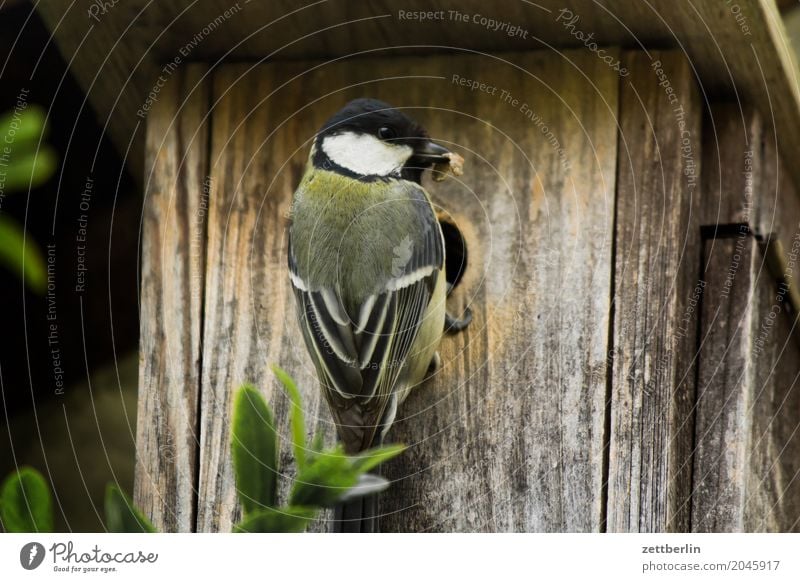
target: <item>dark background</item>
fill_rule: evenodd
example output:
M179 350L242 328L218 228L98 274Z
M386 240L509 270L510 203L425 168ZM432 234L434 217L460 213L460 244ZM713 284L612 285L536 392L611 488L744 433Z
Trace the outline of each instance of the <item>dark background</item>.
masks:
M55 299L60 353L65 383L64 395L56 395L51 352L48 344L47 297L29 291L15 274L0 265L0 389L2 397L0 420L0 476L4 477L18 465L30 464L51 478L55 489L62 494L56 503L57 529L99 531L102 525L92 506L102 515L101 501L105 481L117 481L129 492L132 485L135 428L136 350L138 338L137 255L141 197L115 149L104 135L101 126L39 18L26 1L0 9L0 49L4 62L0 92L0 112L12 110L22 87L29 89L28 104L39 104L48 112L49 140L59 159L58 169L45 185L28 192L7 193L0 211L17 219L46 255L48 244L56 246ZM88 175L95 181L88 216L85 292L75 293L79 204ZM90 166L97 150L97 160L93 173Z

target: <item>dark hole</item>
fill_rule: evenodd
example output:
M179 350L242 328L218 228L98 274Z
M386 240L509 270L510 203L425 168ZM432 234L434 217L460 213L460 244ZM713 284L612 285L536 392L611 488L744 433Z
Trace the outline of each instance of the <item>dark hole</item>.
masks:
M444 240L446 256L446 280L450 290L459 284L467 267L467 249L466 242L461 232L456 225L446 220L440 219L440 225L442 229Z

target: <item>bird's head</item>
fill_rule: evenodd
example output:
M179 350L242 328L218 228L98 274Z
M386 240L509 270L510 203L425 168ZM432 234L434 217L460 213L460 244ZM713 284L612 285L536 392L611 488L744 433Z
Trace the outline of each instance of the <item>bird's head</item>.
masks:
M379 178L400 177L420 183L422 171L437 163L448 163L445 154L451 153L446 148L430 140L425 129L403 113L382 101L362 97L350 102L326 122L317 134L312 152L312 162L315 167L337 172L360 179L370 177Z

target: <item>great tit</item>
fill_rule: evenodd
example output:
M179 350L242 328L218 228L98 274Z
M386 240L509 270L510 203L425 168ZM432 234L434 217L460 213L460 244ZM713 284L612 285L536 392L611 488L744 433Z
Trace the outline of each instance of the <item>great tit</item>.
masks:
M379 444L395 418L398 406L438 361L437 349L445 327L446 311L445 249L442 231L430 199L420 182L424 171L435 164L447 164L452 156L448 149L430 140L424 128L400 111L383 102L364 98L352 101L322 125L313 142L306 169L293 198L290 215L288 262L301 330L345 450L353 454ZM357 521L368 516L351 517L355 531L374 531Z

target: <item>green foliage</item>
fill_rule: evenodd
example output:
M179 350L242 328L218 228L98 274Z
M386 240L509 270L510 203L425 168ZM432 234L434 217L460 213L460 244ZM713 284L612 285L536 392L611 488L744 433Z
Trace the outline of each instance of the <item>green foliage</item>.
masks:
M277 466L278 447L272 412L259 392L252 385L243 385L236 395L234 406L232 426L232 454L238 495L246 516L266 507L276 506Z
M8 111L0 117L0 143L12 145L20 151L24 152L35 149L41 137L45 137L47 133L45 115L44 111L40 106L32 105L15 112Z
M0 518L6 531L10 533L44 533L53 531L53 510L51 494L47 483L40 473L30 467L23 467L9 476L4 482L0 491Z
M42 142L47 133L45 113L39 106L31 106L17 112L5 114L0 120L0 141L3 145L4 163L1 183L4 190L21 190L40 185L48 179L55 170L57 162L55 153L47 144Z
M365 475L368 471L383 462L399 454L405 449L401 446L394 445L372 449L358 456L347 456L341 446L316 454L304 468L299 471L290 495L290 504L304 506L314 505L324 507L330 507L344 500L364 495L374 494L387 488L389 484L387 480L374 475Z
M384 490L389 484L386 479L366 473L381 463L401 453L405 448L400 445L392 445L368 450L356 456L347 456L339 445L325 451L319 434L307 445L300 393L291 377L278 367L272 366L273 371L284 386L291 402L290 418L293 450L299 471L290 492L289 506L275 508L274 478L278 470L277 463L258 462L262 470L249 466L257 456L251 451L266 450L275 452L273 441L268 442L274 435L273 417L265 400L252 386L244 385L235 398L232 443L237 490L244 510L245 519L233 528L233 532L302 532L316 517L321 508ZM253 472L263 473L265 467L271 467L272 481L255 476ZM261 443L250 442L258 438L265 440ZM249 458L242 449L250 450ZM258 422L267 426L257 427Z
M289 396L292 407L290 415L290 422L292 430L292 434L293 446L295 458L298 468L302 468L305 464L306 443L305 440L305 423L300 393L291 377L276 364L271 367L273 372L283 385Z
M10 533L44 533L53 531L54 518L52 498L48 484L40 473L33 468L25 467L10 475L0 489L0 518L6 531ZM106 490L105 505L107 527L110 532L129 533L156 532L154 526L133 504L129 497L114 485L109 485Z
M306 527L314 520L318 512L318 508L294 507L290 506L278 509L274 508L265 508L251 514L233 528L233 533L297 533L305 531Z
M299 471L290 494L290 504L297 505L314 505L324 507L334 506L346 492L358 483L358 475L354 472L352 460L345 455L343 449L339 446L333 449L316 455L311 463Z
M131 499L115 485L109 484L106 489L104 505L106 517L106 526L109 532L114 533L153 533L158 531L139 509L135 507Z
M275 373L286 388L292 404L291 418L293 449L298 459L298 475L291 489L288 507L277 507L278 447L273 415L262 395L252 385L243 385L235 396L232 426L232 452L237 492L244 511L244 519L233 527L233 532L302 532L317 516L321 508L379 492L388 487L389 481L367 472L405 450L400 444L375 448L354 456L346 455L340 445L324 450L321 436L316 435L307 448L300 394L291 378L276 366ZM7 478L0 489L0 518L8 533L52 532L54 520L50 490L42 475L32 468L22 468ZM106 490L105 501L106 527L110 533L148 533L156 531L155 527L122 490L110 483Z
M41 292L45 289L46 275L46 268L40 251L37 244L28 235L27 239L23 230L14 222L0 214L0 261L8 266L18 274L33 291Z
M405 449L404 445L395 444L378 447L365 451L353 458L355 469L360 473L364 473L393 458L402 453Z
M54 173L57 163L57 159L53 149L41 142L46 134L45 113L36 105L4 115L0 121L0 195L16 190L22 190L37 186L46 181ZM30 237L25 237L21 228L7 218L0 216L0 261L21 276L29 288L40 293L44 291L46 278L44 263L38 247Z

